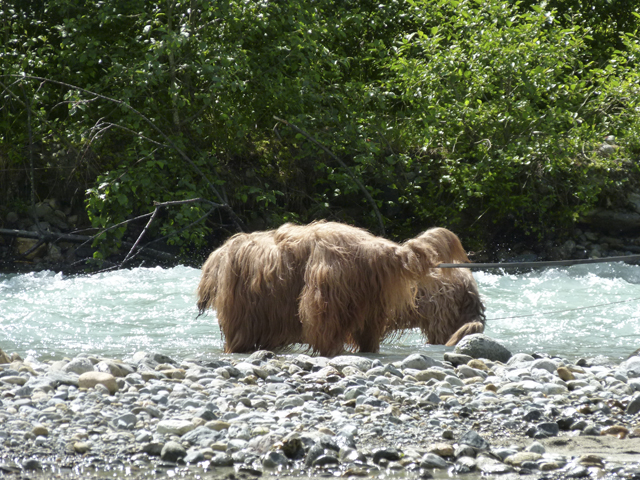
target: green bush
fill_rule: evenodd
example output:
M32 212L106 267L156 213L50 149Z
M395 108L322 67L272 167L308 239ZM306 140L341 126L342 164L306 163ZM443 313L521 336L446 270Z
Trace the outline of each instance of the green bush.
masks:
M640 153L638 41L638 6L615 17L609 3L588 11L578 4L461 0L397 0L386 2L320 0L295 2L178 0L141 2L103 2L56 0L36 5L13 0L0 7L11 22L1 25L7 42L0 60L3 73L0 160L19 173L1 180L25 196L28 135L24 99L32 106L32 130L39 149L38 196L57 191L55 179L71 169L75 191L81 191L93 226L104 229L153 210L153 203L202 197L228 205L253 228L267 228L288 220L342 219L380 231L378 216L355 179L370 193L390 235L403 239L435 224L453 228L474 246L493 241L494 235L509 228L540 238L550 232L570 229L580 215L606 198L615 200L639 178L635 161ZM199 203L166 209L151 234L170 236L171 242L186 248L207 244L213 225L233 229L224 209L210 222L191 225L210 208ZM614 156L600 157L595 153L606 135L615 135L621 148ZM275 121L274 116L287 119L330 150L331 156L297 130ZM121 227L104 236L117 242L136 233ZM104 245L102 255L112 252L112 246Z

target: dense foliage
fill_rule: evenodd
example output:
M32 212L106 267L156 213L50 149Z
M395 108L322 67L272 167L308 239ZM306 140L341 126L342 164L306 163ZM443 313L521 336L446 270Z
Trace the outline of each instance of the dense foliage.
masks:
M33 1L7 0L0 5L3 44L0 59L0 206L27 211L30 201L30 162L34 163L36 193L39 199L55 197L83 209L94 227L108 227L153 209L153 203L203 197L231 207L252 229L275 226L287 220L340 219L381 231L377 215L353 177L366 187L381 213L387 234L404 239L433 224L451 227L477 248L510 228L539 238L550 231L569 228L581 214L603 200L611 202L640 177L640 40L640 7L630 1L568 2L445 0L340 1L196 0L63 0ZM192 226L211 206L192 202L168 209L156 223L154 235L170 235L171 241L185 247L203 245L216 225L234 229L224 210ZM621 149L605 158L596 153L606 135L615 135ZM123 238L127 225L111 230L111 238ZM300 129L334 154L330 155L301 133ZM274 119L274 115L296 125L298 130Z

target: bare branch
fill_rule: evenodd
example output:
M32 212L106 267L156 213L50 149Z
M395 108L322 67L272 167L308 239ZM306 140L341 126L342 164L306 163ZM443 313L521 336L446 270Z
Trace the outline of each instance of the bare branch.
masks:
M194 203L198 202L210 204L212 207L208 212L197 220L177 231L172 233L172 235L178 234L207 218L216 208L223 208L225 206L202 198L194 198L185 200L162 202L154 202L155 207L153 212L151 214L147 214L144 216L150 216L150 218L142 231L122 262L120 263L119 268L136 256L147 246L168 237L166 236L156 239L150 242L145 246L140 248L138 252L134 252L140 243L142 239L150 227L160 209L164 207Z
M212 192L223 205L224 210L228 213L238 229L238 230L243 231L247 230L243 222L234 212L229 205L224 202L224 198L212 182L188 156L175 144L171 138L167 135L146 116L142 113L124 101L112 98L68 83L37 76L11 74L10 77L17 77L27 80L37 80L64 86L71 89L114 103L137 115L163 138L164 141L185 161L191 166L194 171L204 179Z
M137 247L148 230L153 221L156 217L158 212L161 207L157 205L156 206L148 221L143 230L138 237L136 241L131 248L125 258L122 262L122 264L126 263L129 259L134 251Z

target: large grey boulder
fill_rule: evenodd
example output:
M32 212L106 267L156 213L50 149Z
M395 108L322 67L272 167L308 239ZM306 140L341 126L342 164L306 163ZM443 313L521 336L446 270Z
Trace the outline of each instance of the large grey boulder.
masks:
M505 363L511 358L512 354L502 343L483 334L472 334L465 337L455 346L454 353L468 355L474 358L484 358L495 361L499 361Z

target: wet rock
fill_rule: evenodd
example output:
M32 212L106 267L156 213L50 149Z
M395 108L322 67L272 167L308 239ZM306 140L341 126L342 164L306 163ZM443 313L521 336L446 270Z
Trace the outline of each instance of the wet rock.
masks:
M312 464L313 467L321 467L336 466L340 464L339 459L335 455L331 454L323 454L314 460Z
M305 460L305 466L309 467L312 466L314 461L321 456L325 454L325 450L322 446L318 444L314 444L308 451Z
M455 354L462 354L471 356L473 358L486 358L490 360L506 363L512 355L510 351L499 342L483 334L473 334L464 337L456 346L454 350Z
M469 446L477 450L487 450L490 446L489 442L488 442L481 436L476 432L472 430L469 430L462 435L458 440L459 445L460 444Z
M527 430L527 435L534 438L538 439L552 437L558 435L560 428L557 422L542 422Z
M612 235L618 235L639 230L640 228L640 213L620 210L594 209L583 216L581 220L588 224L605 231Z
M262 461L262 465L264 468L271 469L277 468L281 466L288 466L289 460L282 452L276 451L271 451L263 456Z
M625 410L625 413L629 415L634 415L640 412L640 393L637 393L632 399L627 406Z
M378 465L383 460L392 461L396 461L400 460L401 456L400 451L395 448L384 448L375 451L373 455L373 462Z
M174 463L179 461L186 457L187 453L186 451L180 443L173 441L169 441L163 446L160 457L165 461L174 462Z
M431 453L427 453L421 458L420 463L420 468L426 468L445 469L449 467L449 463L441 457L435 454Z
M214 454L210 460L210 465L213 467L229 467L233 466L234 462L233 457L228 454L224 452L219 452Z
M473 472L476 468L476 462L474 458L467 456L463 456L457 459L454 465L454 469L455 473L460 474L465 474Z

